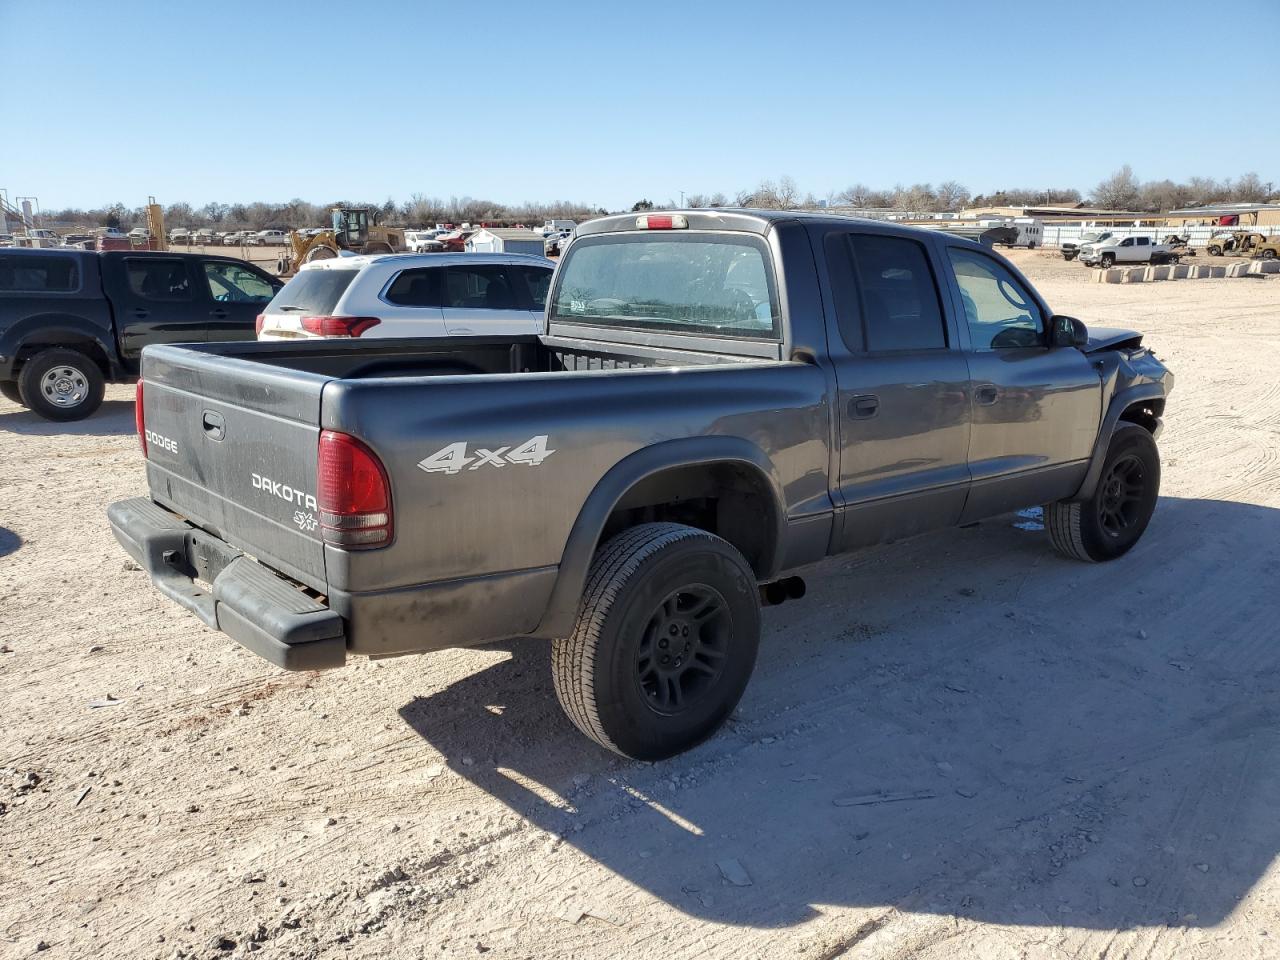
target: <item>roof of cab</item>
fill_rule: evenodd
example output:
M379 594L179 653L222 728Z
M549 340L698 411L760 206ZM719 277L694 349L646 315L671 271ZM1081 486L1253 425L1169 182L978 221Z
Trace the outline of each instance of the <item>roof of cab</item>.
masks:
M891 222L830 213L746 208L700 208L687 210L644 211L606 216L580 224L576 230L578 237L603 233L640 231L636 220L642 216L662 216L679 215L687 218L689 230L731 230L763 234L776 222L797 221L830 223L834 225L854 223L872 224L906 230L929 229Z

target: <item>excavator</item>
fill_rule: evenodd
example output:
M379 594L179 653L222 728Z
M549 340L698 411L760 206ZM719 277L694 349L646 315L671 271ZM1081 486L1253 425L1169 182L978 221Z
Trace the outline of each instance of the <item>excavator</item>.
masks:
M333 207L331 211L331 227L317 232L304 233L296 230L290 232L288 245L277 261L277 271L280 276L293 276L303 264L339 256L344 252L355 254L368 254L402 252L407 249L403 230L377 225L377 213L366 207Z

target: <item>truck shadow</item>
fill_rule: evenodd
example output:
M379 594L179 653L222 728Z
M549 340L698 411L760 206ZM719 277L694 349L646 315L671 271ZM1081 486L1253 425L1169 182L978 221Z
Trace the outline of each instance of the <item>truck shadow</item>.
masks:
M134 413L134 402L130 400L104 400L99 410L86 419L69 422L55 422L46 420L27 410L10 405L11 412L0 413L0 429L21 435L46 436L78 435L85 436L118 436L135 432Z
M659 764L631 763L596 748L569 724L550 693L548 646L535 640L509 643L510 658L400 710L403 720L443 756L451 770L619 877L694 917L763 929L802 923L821 905L885 907L1000 923L1108 929L1221 923L1265 873L1280 847L1274 798L1280 793L1280 635L1274 589L1280 572L1280 510L1229 502L1165 498L1140 547L1115 564L1079 565L1053 556L1034 516L1011 517L821 564L807 572L811 595L802 603L769 610L759 664L745 699L727 728L695 751ZM729 885L732 860L748 874L750 886Z
M16 532L4 527L0 527L0 559L19 550L23 543L22 539Z

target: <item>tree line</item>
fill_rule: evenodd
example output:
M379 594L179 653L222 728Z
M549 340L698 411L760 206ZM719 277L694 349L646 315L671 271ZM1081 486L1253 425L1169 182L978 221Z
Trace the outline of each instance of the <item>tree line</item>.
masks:
M737 206L773 209L815 209L834 206L913 213L957 212L971 206L1019 206L1088 204L1107 209L1154 212L1215 203L1280 201L1280 189L1251 171L1235 178L1193 177L1183 183L1165 179L1142 182L1127 164L1095 186L1087 198L1074 188L1007 189L973 195L962 183L951 181L873 188L859 182L821 197L800 190L791 176L763 180L753 188L729 196L721 192L689 194L662 204L643 199L630 206L632 210ZM299 228L328 225L331 206L370 207L382 223L403 226L426 226L436 223L478 222L537 225L548 219L585 220L611 211L572 201L508 204L465 196L446 199L415 193L407 201L311 203L297 198L282 204L258 202L244 204L208 203L198 208L181 201L165 207L166 227L237 229ZM146 209L117 203L94 209L44 210L45 222L129 228L146 224Z

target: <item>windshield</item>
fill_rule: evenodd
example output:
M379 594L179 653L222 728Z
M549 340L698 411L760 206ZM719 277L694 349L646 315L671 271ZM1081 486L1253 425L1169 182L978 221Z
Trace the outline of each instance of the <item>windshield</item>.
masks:
M561 270L549 320L580 324L715 336L778 339L779 310L765 245L761 237L721 234L630 234L581 238L570 247Z
M315 315L331 315L338 301L358 272L353 269L304 269L286 283L267 307L267 313L294 312Z

